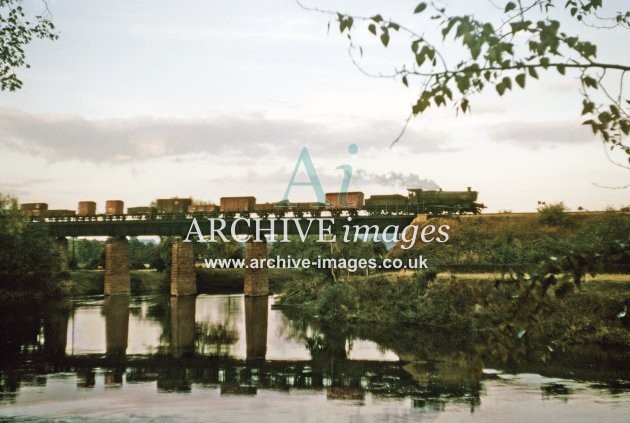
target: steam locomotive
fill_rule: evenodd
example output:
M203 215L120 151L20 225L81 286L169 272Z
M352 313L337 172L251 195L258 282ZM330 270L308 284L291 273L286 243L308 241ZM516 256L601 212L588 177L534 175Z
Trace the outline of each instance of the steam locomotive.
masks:
M78 205L78 212L71 210L49 210L47 203L27 203L21 205L22 213L28 217L58 218L80 216L84 219L97 216L103 216L107 219L157 219L198 216L219 217L248 217L252 215L265 218L271 215L278 217L289 216L300 217L305 216L318 217L323 215L338 216L355 216L361 213L375 216L384 215L409 215L420 214L439 215L473 213L477 214L486 206L477 202L478 192L469 188L465 191L424 190L419 188L409 188L407 197L399 194L373 195L366 199L363 192L325 193L325 203L300 202L293 203L286 200L274 203L257 203L254 196L232 197L220 197L220 204L196 203L190 198L177 198L157 199L151 206L128 207L125 215L123 202L119 200L107 200L105 213L101 215L96 214L96 203L89 201L81 201Z

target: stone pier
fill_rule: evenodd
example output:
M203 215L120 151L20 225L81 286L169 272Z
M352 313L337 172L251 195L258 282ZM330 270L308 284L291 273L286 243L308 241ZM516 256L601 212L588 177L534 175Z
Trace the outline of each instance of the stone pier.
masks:
M267 342L268 314L268 296L259 296L257 297L249 296L244 298L245 312L246 348L246 360L264 360L266 356Z
M106 335L106 355L111 358L121 359L125 357L128 344L129 312L129 296L125 295L118 295L106 297L103 309L103 313L105 317Z
M196 278L194 264L193 242L184 242L179 238L175 238L172 244L171 255L171 295L175 296L196 295Z
M267 242L255 242L251 239L246 242L246 263L249 267L245 269L244 284L244 292L245 296L265 296L269 295L269 291L268 270L266 264L260 268L252 268L251 263L254 258L258 260L267 257Z
M105 244L105 267L104 290L104 295L117 295L130 293L130 278L128 252L128 243L126 237L110 237Z
M179 358L183 356L191 356L194 352L195 327L196 297L192 296L173 296L170 300L170 318L171 332L170 349L171 355L175 358Z

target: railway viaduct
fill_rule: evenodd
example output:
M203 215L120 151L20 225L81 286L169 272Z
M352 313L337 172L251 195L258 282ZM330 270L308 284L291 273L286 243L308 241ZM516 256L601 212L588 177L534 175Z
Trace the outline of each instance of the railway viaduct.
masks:
M49 233L57 239L59 251L68 254L68 237L93 236L101 236L108 237L105 247L105 272L104 295L130 294L130 279L127 236L167 236L173 238L171 250L171 296L196 295L196 284L194 264L195 260L192 242L184 242L191 229L192 218L161 216L149 219L145 216L121 215L93 215L91 216L72 216L37 218L31 221L47 226ZM360 216L326 218L326 233L341 235L349 221L354 225L377 227L381 234L387 227L396 226L402 229L413 223L419 224L427 220L425 215ZM268 273L266 267L256 269L246 268L244 278L244 292L246 296L265 296L269 294ZM306 227L310 228L308 234L315 235L321 233L320 225L325 225L321 220L304 217L292 219L285 229L287 235L303 235ZM259 259L267 256L267 244L262 237L264 242L255 242L251 239L246 242L246 262L254 258ZM242 219L227 216L224 220L227 228L233 228L234 233L242 235L254 235L251 226ZM203 224L210 216L197 215L195 216L203 230ZM260 229L268 234L269 226L265 226L264 219Z

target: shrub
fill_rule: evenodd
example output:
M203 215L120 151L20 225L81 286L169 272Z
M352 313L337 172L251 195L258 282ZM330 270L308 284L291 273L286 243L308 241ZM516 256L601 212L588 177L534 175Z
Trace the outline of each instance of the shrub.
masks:
M567 213L568 210L562 201L558 203L544 204L538 207L539 219L539 223L550 226L559 226L557 227L567 226L571 222Z

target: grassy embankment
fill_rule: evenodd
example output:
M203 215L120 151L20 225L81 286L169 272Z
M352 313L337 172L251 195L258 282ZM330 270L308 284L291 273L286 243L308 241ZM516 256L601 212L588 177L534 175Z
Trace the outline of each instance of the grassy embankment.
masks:
M346 277L342 283L334 284L328 281L311 279L295 280L283 287L282 303L296 313L317 318L323 324L346 325L371 328L372 334L380 333L381 341L407 344L411 349L419 346L418 337L432 342L456 344L462 348L485 345L501 357L516 350L528 356L545 357L577 345L594 344L609 350L630 351L630 257L614 253L615 240L630 240L630 214L603 213L595 216L559 214L549 221L540 215L509 215L435 219L429 223L450 225L450 240L443 244L417 244L405 251L397 247L389 253L394 257L414 257L420 254L428 258L430 269L422 273L404 272ZM496 282L513 269L524 270L550 256L560 257L570 251L583 253L586 259L600 261L600 271L625 273L601 274L596 278L588 277L577 291L555 296L553 288L544 294L539 306L535 297L524 307L519 305L524 283ZM506 339L505 333L518 333L517 339ZM605 253L599 260L594 255L596 251ZM474 273L482 269L487 273Z

